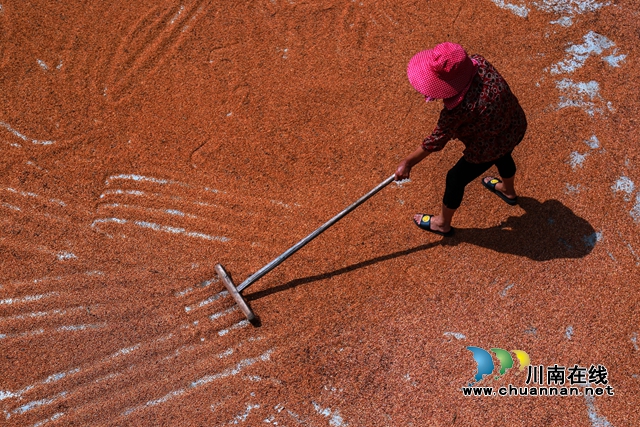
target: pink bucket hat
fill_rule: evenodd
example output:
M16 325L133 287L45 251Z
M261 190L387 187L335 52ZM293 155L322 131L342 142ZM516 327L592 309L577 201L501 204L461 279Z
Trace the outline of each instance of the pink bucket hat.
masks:
M460 45L448 41L437 45L432 49L419 52L412 57L408 64L407 73L411 85L419 92L429 98L444 99L455 97L455 106L461 101L477 71L477 66Z

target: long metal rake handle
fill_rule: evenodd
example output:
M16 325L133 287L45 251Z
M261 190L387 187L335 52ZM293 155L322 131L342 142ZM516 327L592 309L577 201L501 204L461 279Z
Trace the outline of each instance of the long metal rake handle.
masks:
M273 269L289 257L319 235L357 207L363 203L393 181L396 175L392 175L368 193L362 197L328 221L323 225L273 260L258 271L249 277L236 288L240 292L245 289Z

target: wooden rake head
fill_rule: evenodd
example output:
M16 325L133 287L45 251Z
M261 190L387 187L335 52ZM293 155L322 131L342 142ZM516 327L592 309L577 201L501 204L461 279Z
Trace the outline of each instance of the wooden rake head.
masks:
M231 278L222 265L218 263L215 265L215 269L218 276L221 280L227 289L229 293L233 298L250 323L254 326L260 326L260 322L259 318L255 315L234 284Z
M289 257L334 224L343 217L352 211L394 180L395 174L389 177L369 192L345 209L293 246L249 277L237 287L236 287L228 274L220 264L216 264L215 269L219 277L222 281L230 294L252 325L259 326L260 322L259 318L255 315L242 296L241 292L260 278L272 270Z

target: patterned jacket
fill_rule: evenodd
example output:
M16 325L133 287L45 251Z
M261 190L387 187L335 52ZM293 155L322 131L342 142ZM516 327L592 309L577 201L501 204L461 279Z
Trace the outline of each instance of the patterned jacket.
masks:
M479 55L471 55L472 60L478 65L478 71L462 101L451 110L445 108L441 111L437 126L430 136L424 139L421 147L430 152L441 150L450 139L459 139L466 147L463 153L466 160L471 163L482 163L495 160L513 150L523 139L527 126L526 116L517 99L502 76L498 72L485 58Z

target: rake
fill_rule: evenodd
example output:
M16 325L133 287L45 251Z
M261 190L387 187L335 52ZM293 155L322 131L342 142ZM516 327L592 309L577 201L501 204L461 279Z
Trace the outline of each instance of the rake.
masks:
M338 221L356 208L389 184L395 179L395 175L392 175L366 194L332 218L320 227L304 238L249 277L236 288L231 278L222 265L218 263L215 268L217 274L241 310L252 325L257 326L260 324L259 318L253 312L243 297L240 293L276 267L312 240L328 229Z

